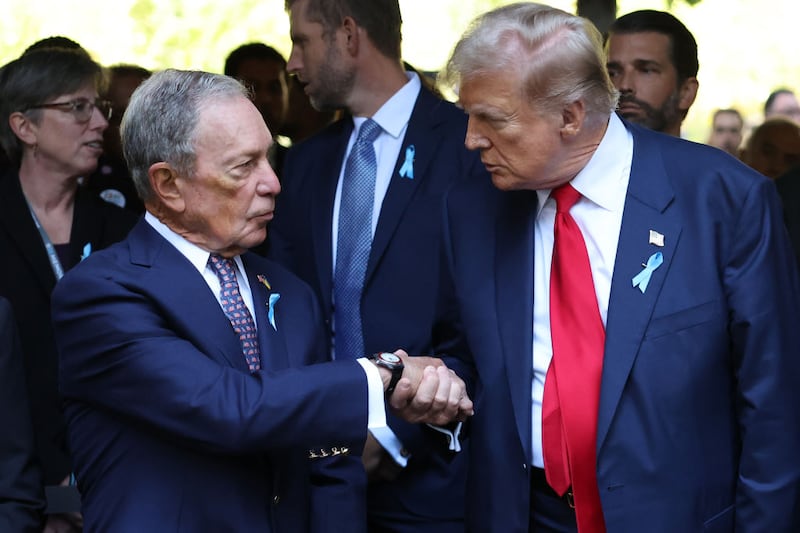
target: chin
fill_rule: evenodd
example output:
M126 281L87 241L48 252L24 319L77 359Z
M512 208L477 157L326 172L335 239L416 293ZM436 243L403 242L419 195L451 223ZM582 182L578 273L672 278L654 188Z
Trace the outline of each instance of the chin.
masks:
M244 238L240 241L240 245L246 248L251 248L260 245L266 238L267 233L265 227L254 231L250 233Z
M508 191L515 190L519 188L515 183L515 182L509 175L505 174L496 174L492 173L491 178L492 182L495 187L496 188L503 191Z

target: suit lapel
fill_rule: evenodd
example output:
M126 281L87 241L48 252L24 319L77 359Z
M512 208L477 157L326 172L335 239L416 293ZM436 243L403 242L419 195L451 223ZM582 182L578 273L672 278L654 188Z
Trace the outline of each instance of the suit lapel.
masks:
M533 323L533 230L537 201L536 192L518 192L505 195L510 201L499 204L495 255L496 316L503 352L503 358L510 387L512 403L520 439L529 457L531 452L531 398Z
M313 189L311 212L312 237L315 254L317 272L321 289L320 296L322 307L326 312L332 308L333 265L332 232L333 206L340 173L343 163L344 156L352 129L352 120L344 119L338 122L339 129L330 133L330 138L320 142L320 146L331 147L327 150L320 151L319 160L315 168L319 169L318 178L321 182L319 187Z
M247 253L243 258L252 294L260 348L262 369L273 371L288 368L289 364L285 339L281 333L282 329L280 307L280 302L279 298L270 305L270 296L280 296L280 287L273 285L268 273L255 271L255 267L251 265ZM271 306L273 310L274 328L269 319L269 311Z
M160 299L161 304L175 321L184 323L183 332L202 352L224 364L249 373L248 368L241 350L241 344L229 321L202 276L191 263L142 219L135 226L128 238L132 263L147 268L144 272L142 282L155 297Z
M435 110L438 99L423 88L420 92L409 120L408 126L391 178L389 186L383 202L371 248L365 278L365 285L369 282L396 229L402 219L403 214L418 188L426 177L426 170L436 154L441 135L436 126L440 120ZM410 146L414 146L415 152L413 163L414 172L413 179L399 176L399 171L405 160L406 151Z
M651 135L644 135L637 128L631 128L634 138L634 153L629 185L624 208L620 235L611 287L606 329L606 339L599 413L597 442L599 452L607 435L626 382L630 373L668 271L678 243L682 227L677 211L669 208L674 196L659 150L652 141ZM663 254L663 264L653 272L645 293L633 285L632 279L643 270L643 266L656 251ZM664 235L664 246L650 243L650 230Z

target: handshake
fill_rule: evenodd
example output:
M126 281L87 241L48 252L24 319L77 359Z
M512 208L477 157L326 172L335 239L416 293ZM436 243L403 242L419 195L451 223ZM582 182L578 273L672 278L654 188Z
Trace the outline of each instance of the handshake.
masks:
M467 394L465 383L440 359L422 356L410 357L404 350L396 350L393 355L398 357L402 363L402 376L393 384L393 372L386 367L390 366L376 361L385 388L389 394L388 402L394 411L402 418L411 423L426 423L439 426L443 426L455 421L463 421L474 414L472 401ZM390 354L383 354L384 358L396 359Z

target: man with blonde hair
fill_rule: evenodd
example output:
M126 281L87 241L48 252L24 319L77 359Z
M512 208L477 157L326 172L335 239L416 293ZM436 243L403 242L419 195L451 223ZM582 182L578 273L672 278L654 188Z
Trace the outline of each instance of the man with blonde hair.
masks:
M800 309L800 285L774 186L767 179L715 149L662 135L624 121L615 114L616 93L607 74L599 31L588 21L542 4L522 3L502 7L481 16L458 42L445 73L469 119L465 145L478 151L492 178L455 184L446 197L444 254L460 312L454 324L461 330L477 373L476 414L470 422L472 451L467 492L468 530L519 533L531 531L632 532L721 531L799 531L800 448L800 339L795 332Z

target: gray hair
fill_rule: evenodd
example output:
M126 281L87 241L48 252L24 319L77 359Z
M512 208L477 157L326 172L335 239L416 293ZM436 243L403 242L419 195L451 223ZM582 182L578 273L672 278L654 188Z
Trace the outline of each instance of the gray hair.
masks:
M44 104L63 95L73 93L90 84L99 92L103 91L106 81L103 69L82 49L50 48L45 47L29 51L0 68L0 144L12 162L19 163L22 155L23 144L10 127L8 118L15 112L23 112L34 124L39 124L42 114L41 109L30 109L31 107Z
M216 101L233 99L239 97L249 98L248 90L238 81L228 76L199 71L185 71L169 69L154 74L135 90L121 123L120 132L125 158L138 194L145 202L152 199L153 193L149 179L149 168L157 162L166 162L182 175L191 176L194 172L196 160L195 144L197 123L203 107L211 105Z
M587 120L606 118L616 109L618 95L607 73L601 35L595 26L588 20L545 5L533 3L516 3L495 9L477 18L455 46L442 77L443 81L457 92L465 79L482 75L504 76L506 72L520 71L524 80L523 91L531 107L546 112L559 112L565 105L582 100L587 110Z

